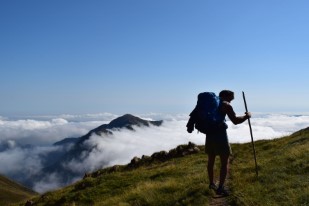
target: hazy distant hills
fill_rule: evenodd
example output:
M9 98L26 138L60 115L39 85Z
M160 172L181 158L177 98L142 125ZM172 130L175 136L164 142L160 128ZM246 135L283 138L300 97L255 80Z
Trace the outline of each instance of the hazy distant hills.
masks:
M0 205L9 205L10 203L22 201L27 199L37 194L33 191L9 179L1 175L0 176Z
M58 146L70 144L76 143L79 139L78 137L68 137L70 138L66 138L53 144L54 146Z
M49 154L45 156L44 167L39 174L32 176L32 178L24 182L27 186L32 187L35 182L45 181L49 178L48 176L52 174L57 176L57 181L67 184L71 182L75 179L83 175L80 171L72 169L68 165L72 160L76 163L84 161L87 157L96 147L96 145L85 144L85 141L89 139L94 134L104 138L105 135L112 135L114 130L126 129L134 131L134 126L140 127L159 126L161 125L163 121L150 121L139 118L130 114L126 114L113 120L108 124L104 124L98 127L91 130L86 134L80 137L76 137L66 138L53 144L55 146L62 147L62 149L50 152ZM99 166L104 167L104 162ZM88 172L86 168L83 172Z

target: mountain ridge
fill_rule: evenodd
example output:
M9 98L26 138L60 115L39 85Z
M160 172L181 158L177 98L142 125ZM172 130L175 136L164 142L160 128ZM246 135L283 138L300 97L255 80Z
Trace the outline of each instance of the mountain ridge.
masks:
M209 205L213 192L208 188L206 168L207 162L206 157L203 151L204 146L198 146L200 151L189 155L179 156L169 159L160 159L160 154L164 156L172 152L166 152L162 151L153 154L154 159L144 156L138 160L134 157L128 165L121 166L117 165L104 169L98 170L90 174L85 175L83 179L71 185L56 191L47 193L33 199L34 203L40 205L45 205L47 199L49 204L64 205L74 204L91 205L120 205L118 204L136 205ZM249 154L251 150L251 143L239 144L232 144L233 150L233 155L231 165L232 176L230 181L232 194L227 200L230 205L262 205L266 203L273 205L305 205L308 201L308 193L309 185L303 180L308 180L309 157L308 157L309 135L309 127L296 132L291 135L272 140L260 140L255 142L258 158L259 169L260 171L258 180L255 176L253 159ZM286 181L278 181L283 178ZM286 168L289 162L291 165ZM177 151L176 147L173 151ZM282 155L274 155L278 153ZM219 164L215 167L219 168Z
M34 196L38 194L32 190L16 182L5 176L0 174L0 205L7 205L11 203L22 201L23 201Z
M113 120L108 124L104 124L98 127L91 130L85 135L79 138L78 144L88 139L93 133L98 135L100 136L104 134L113 134L112 130L126 129L133 130L134 130L133 126L139 126L137 127L145 126L149 127L151 125L156 126L160 126L163 122L163 120L156 121L152 121L144 120L140 118L130 114L126 114L124 115L119 117Z
M90 145L84 143L94 134L100 136L100 138L105 138L105 135L113 135L113 131L117 130L126 129L133 131L135 126L139 127L160 126L163 122L162 120L158 121L151 121L145 120L130 114L126 114L114 119L108 124L103 124L91 130L86 134L76 138L66 138L60 141L54 143L53 145L63 147L61 153L56 153L50 152L50 155L46 155L45 159L50 159L45 165L41 171L30 178L23 183L29 187L33 187L35 182L48 179L48 174L57 174L59 180L66 185L70 183L77 178L82 178L83 174L88 171L86 170L82 173L67 166L71 161L82 162L92 151L96 149L96 145ZM101 167L108 163L102 163Z

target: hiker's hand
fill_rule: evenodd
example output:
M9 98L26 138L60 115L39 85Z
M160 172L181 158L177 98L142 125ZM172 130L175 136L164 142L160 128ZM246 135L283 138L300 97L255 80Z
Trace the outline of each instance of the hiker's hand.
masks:
M245 115L247 119L251 118L251 113L249 112L245 112Z
M192 133L194 129L193 127L191 128L192 127L187 127L187 131L188 133Z

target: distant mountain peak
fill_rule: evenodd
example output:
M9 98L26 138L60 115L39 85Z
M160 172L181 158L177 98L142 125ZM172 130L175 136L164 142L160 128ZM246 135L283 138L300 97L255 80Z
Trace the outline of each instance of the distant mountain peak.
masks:
M142 119L138 117L134 116L130 114L126 114L113 120L108 124L106 129L125 128L132 130L133 130L132 126L151 126L149 125L159 126L161 125L163 121L150 121Z
M153 121L145 120L130 114L126 114L124 115L119 117L113 120L108 124L104 124L90 131L85 135L79 138L78 143L84 142L87 139L94 133L100 136L104 134L113 134L111 130L117 130L125 128L130 130L134 130L133 126L137 126L141 127L144 126L148 127L151 125L156 126L160 126L163 122L163 120L155 121Z

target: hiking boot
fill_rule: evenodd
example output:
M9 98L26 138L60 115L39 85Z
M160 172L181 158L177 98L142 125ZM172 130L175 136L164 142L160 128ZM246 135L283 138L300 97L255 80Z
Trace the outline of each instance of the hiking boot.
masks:
M226 189L225 190L223 186L219 186L216 191L217 196L218 195L227 196L229 195L229 193Z
M209 184L209 189L212 189L216 191L218 189L216 185L214 183L210 183L212 184Z

